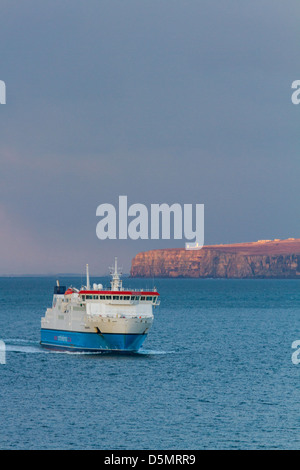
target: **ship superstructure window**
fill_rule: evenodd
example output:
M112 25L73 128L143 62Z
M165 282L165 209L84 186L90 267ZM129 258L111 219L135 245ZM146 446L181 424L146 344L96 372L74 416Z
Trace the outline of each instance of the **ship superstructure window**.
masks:
M82 300L85 301L86 296L84 295L82 295Z
M124 296L124 300L130 300L130 296Z
M151 301L152 303L152 297L147 297L146 299L147 301Z
M141 299L141 301L145 301L146 297L145 299L145 296L142 296Z
M103 295L101 295L99 296L100 300L105 300L105 296Z
M106 298L106 300L111 300L111 296L109 295L107 295Z
M131 296L131 301L137 301L141 298L139 296Z
M91 295L86 295L86 299L88 300L92 300L93 296Z

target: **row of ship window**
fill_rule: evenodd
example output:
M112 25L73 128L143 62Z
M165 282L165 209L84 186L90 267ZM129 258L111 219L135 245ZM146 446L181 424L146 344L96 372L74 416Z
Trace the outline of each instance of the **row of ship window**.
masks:
M115 300L120 301L118 300L133 301L138 301L138 300L142 301L146 301L155 302L156 300L156 295L155 297L149 296L125 296L113 295L115 296L107 295L82 295L82 299L83 301L88 300Z

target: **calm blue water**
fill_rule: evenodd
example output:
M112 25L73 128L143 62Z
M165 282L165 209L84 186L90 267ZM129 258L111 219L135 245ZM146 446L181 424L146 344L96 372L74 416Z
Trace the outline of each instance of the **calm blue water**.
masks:
M300 366L293 365L291 343L300 338L300 282L291 280L156 280L155 284L161 294L161 306L156 311L155 322L141 354L130 356L58 353L47 352L39 346L40 318L51 303L54 278L1 278L0 283L0 338L6 342L6 365L0 365L0 449L190 449L300 449ZM136 287L152 287L152 281L125 280L124 285ZM68 285L81 286L81 279L73 279L63 280Z

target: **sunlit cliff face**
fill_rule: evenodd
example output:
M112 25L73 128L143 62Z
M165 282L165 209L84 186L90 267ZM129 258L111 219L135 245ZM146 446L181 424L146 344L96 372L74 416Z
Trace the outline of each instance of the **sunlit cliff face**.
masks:
M140 253L132 260L131 277L175 277L215 278L300 278L300 239L276 240L271 241L263 240L252 243L229 245L218 245L205 247L201 250L195 252L178 249L153 250L148 252Z

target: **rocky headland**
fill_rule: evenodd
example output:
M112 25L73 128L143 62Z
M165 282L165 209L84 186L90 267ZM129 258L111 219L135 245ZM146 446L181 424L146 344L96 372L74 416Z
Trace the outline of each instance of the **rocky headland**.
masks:
M280 279L289 278L300 278L300 239L291 238L286 240L260 240L256 242L233 244L204 246L201 250L169 249L160 249L143 252L136 255L132 261L130 277L157 277L180 278L276 278Z

